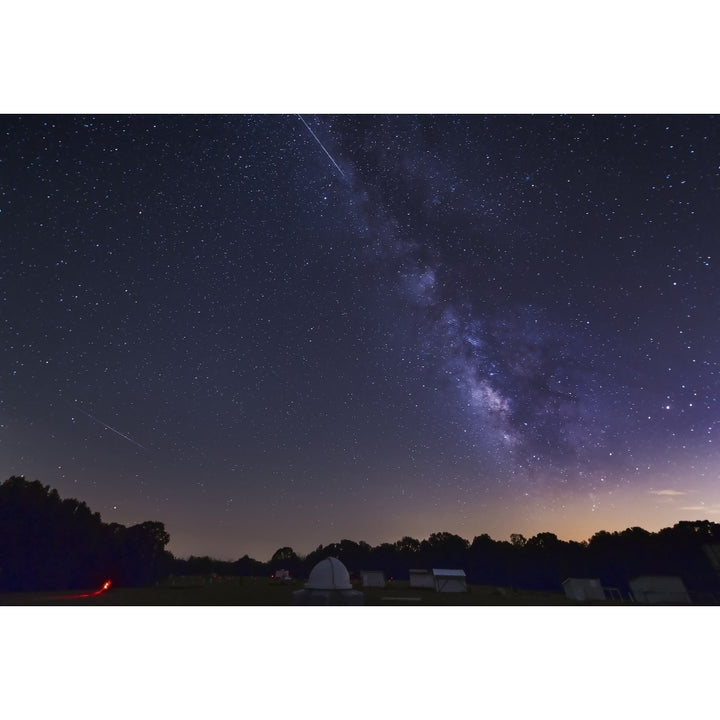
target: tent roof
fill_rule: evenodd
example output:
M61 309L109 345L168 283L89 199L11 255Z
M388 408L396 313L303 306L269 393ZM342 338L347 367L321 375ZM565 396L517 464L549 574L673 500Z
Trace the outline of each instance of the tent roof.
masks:
M460 569L439 569L433 568L432 572L434 576L441 576L445 577L449 576L458 577L465 577L465 572Z
M644 580L681 580L680 576L666 575L645 575L633 577L631 581Z
M657 587L661 586L666 588L669 586L681 587L685 588L682 578L677 576L646 575L648 576L640 576L630 579L628 582L631 587L635 586L640 587Z

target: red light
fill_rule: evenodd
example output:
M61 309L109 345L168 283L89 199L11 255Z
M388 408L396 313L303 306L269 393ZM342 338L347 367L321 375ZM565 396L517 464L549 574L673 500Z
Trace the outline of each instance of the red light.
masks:
M103 593L109 590L112 584L111 580L107 580L101 587L101 588L93 592L75 595L69 595L59 596L48 598L50 600L58 600L79 599L98 596Z

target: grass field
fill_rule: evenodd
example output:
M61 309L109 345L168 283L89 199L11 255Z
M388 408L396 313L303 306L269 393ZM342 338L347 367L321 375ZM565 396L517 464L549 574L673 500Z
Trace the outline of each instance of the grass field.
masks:
M57 606L93 605L98 606L290 606L292 592L304 587L304 581L277 582L267 578L244 577L229 579L194 587L171 587L162 585L142 588L115 588L94 597L70 598L74 593L12 593L0 594L0 605ZM577 603L567 600L563 593L501 589L494 586L471 585L467 593L438 593L430 589L411 588L408 582L394 581L385 588L353 588L363 592L366 606L524 606L577 605Z

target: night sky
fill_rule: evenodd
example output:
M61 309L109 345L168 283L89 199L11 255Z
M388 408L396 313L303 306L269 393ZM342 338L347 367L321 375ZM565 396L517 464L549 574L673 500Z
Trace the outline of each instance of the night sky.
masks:
M497 540L549 531L563 539L586 540L595 532L637 526L653 531L678 521L720 517L720 280L717 269L720 222L720 124L708 115L270 115L3 115L0 120L0 480L19 474L87 502L107 522L164 521L173 554L266 560L282 545L303 553L344 538L373 544L448 530L468 539L485 532Z

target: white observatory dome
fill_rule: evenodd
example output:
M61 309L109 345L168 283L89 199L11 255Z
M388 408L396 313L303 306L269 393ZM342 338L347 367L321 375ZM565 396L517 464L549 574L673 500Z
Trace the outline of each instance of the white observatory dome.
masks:
M352 590L352 586L350 582L349 572L341 561L333 557L329 557L316 564L310 573L305 589L331 590Z

